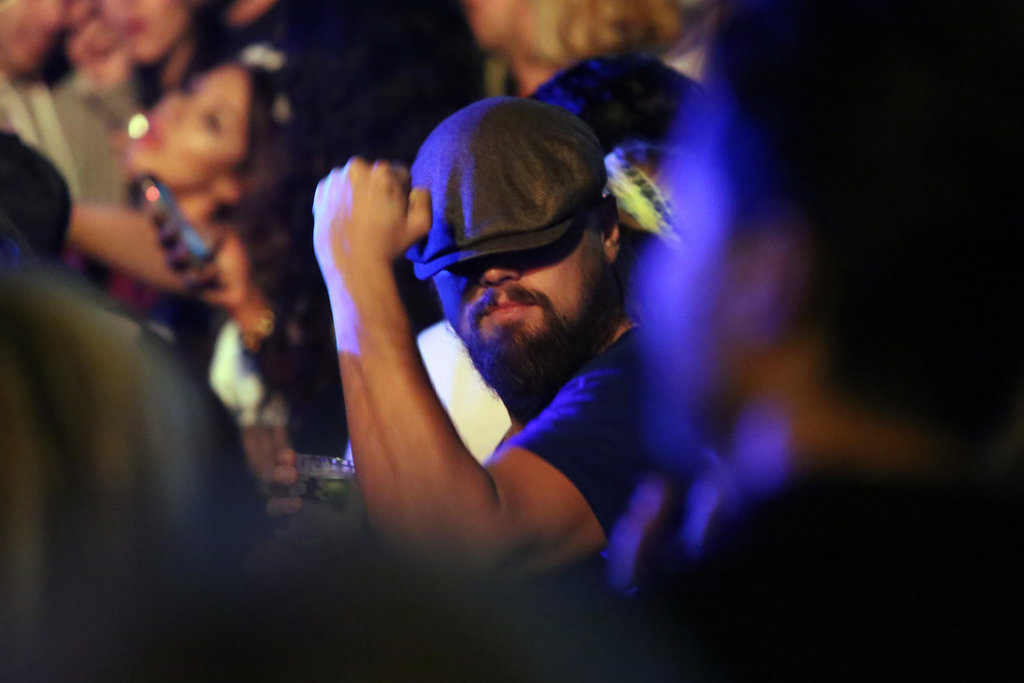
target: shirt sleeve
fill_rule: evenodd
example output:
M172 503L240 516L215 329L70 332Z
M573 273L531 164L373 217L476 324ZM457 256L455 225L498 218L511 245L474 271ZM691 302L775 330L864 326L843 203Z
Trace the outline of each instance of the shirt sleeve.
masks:
M640 429L636 406L639 399L639 374L635 355L614 347L593 361L563 387L549 406L522 431L510 440L510 444L533 452L554 466L571 481L584 497L607 536L620 515L624 512L641 474L654 467L647 454Z

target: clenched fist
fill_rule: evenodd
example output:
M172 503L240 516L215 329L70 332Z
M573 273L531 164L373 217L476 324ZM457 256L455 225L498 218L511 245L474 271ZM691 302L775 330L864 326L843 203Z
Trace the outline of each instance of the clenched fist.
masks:
M410 190L411 181L408 169L400 165L379 161L372 165L359 158L352 158L343 168L334 170L318 184L313 204L315 253L330 296L338 351L357 352L358 344L355 328L361 310L365 311L374 304L382 279L393 279L393 264L406 248L428 232L431 224L431 207L429 193L420 189Z
M411 244L425 235L430 228L431 216L429 194L421 189L412 190L408 168L381 160L371 164L355 156L342 169L335 169L318 184L312 209L315 217L314 244L318 262L330 286L334 271L343 274L356 263L366 266L388 268Z

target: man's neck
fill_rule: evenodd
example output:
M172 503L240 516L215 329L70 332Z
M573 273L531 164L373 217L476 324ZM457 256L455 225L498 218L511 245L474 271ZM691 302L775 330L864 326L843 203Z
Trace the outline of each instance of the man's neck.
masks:
M607 342L602 345L594 358L599 356L606 351L627 332L634 327L634 323L624 317L609 338ZM518 417L510 412L510 426L502 440L508 439L521 431L533 418L527 419Z

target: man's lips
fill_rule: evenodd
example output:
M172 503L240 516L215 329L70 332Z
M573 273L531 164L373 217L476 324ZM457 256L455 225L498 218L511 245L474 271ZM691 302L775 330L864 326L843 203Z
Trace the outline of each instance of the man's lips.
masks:
M483 316L495 321L501 321L517 319L530 307L535 305L534 304L511 301L506 301L485 307L483 311Z
M518 301L517 300L505 299L506 300L501 300L489 305L484 309L488 312L491 312L495 310L504 309L534 305L532 302Z
M468 311L468 318L472 325L478 328L485 318L495 322L509 322L519 320L526 316L531 308L542 305L542 301L533 293L518 284L499 289L489 288L470 307Z
M525 291L500 292L495 290L490 290L471 308L471 315L475 325L479 326L484 319L499 323L517 320L524 316L528 309L536 305L536 299Z

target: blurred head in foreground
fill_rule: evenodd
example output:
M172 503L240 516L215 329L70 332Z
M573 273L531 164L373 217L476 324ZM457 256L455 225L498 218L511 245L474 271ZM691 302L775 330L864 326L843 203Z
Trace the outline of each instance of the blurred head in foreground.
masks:
M1024 76L1023 6L987 1L966 12L952 2L741 2L724 28L711 56L710 115L688 132L673 174L690 242L684 254L665 251L645 287L653 320L646 337L652 361L650 406L659 439L670 440L679 415L699 415L719 446L752 466L766 483L796 471L836 470L872 473L960 471L972 465L956 455L977 450L1003 425L1020 387L1024 339L1012 322L1024 284L1018 260L1022 219L1013 188L1024 174L1024 140L1017 130L1022 111L1010 84Z
M72 614L84 604L118 595L129 596L153 577L144 567L173 565L172 550L185 547L186 529L209 528L188 523L204 507L199 504L210 453L208 404L183 379L184 372L140 343L137 325L99 309L93 297L74 290L53 274L19 268L0 272L0 468L0 628L5 648L30 641L36 627L55 614ZM96 614L95 629L101 631L106 618ZM104 603L114 613L113 603Z

